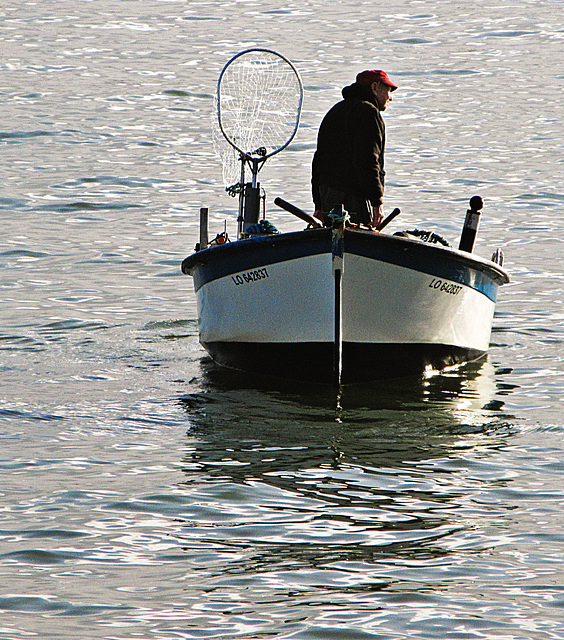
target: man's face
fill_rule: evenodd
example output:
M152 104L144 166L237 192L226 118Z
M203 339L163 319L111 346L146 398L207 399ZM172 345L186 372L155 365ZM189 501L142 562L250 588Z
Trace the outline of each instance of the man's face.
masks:
M392 101L391 92L391 88L390 86L380 82L374 82L372 85L372 90L381 111L386 110L389 102Z

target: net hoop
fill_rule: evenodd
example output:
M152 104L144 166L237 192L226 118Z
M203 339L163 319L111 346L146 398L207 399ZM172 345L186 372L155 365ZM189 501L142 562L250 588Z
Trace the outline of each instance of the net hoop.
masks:
M289 59L273 50L262 48L251 48L238 53L227 62L220 74L217 86L217 117L221 133L227 142L245 159L260 158L261 164L267 159L285 149L292 141L298 130L303 101L303 84L298 71ZM234 70L239 73L233 64L243 62L238 67L245 67L241 73L245 72L250 80L264 80L264 85L255 84L255 94L249 98L242 95L236 95L237 91L246 89L232 82L231 74ZM266 93L274 89L268 85L269 75L276 81L277 74L280 78L284 75L285 84L277 87L280 93L274 98ZM240 59L247 54L255 54L260 57L245 62ZM283 99L287 97L290 105L284 109ZM230 82L235 90L233 95L229 95ZM281 62L288 66L281 67Z

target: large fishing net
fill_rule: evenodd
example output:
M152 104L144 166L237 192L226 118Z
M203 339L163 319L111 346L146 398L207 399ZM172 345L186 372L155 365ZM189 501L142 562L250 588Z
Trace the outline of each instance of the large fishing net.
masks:
M213 127L214 146L222 162L224 185L229 186L240 180L241 168L241 157L265 160L283 149L291 142L298 128L303 96L303 87L298 72L289 60L277 53L266 49L251 49L237 54L226 64L219 78L216 103L219 128Z

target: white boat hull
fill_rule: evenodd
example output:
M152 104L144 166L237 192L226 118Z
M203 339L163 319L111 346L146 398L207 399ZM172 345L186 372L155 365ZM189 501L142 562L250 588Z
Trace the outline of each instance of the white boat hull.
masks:
M334 379L335 343L338 332L343 383L413 374L430 367L438 368L478 358L488 350L498 285L509 279L497 265L453 249L426 245L420 241L351 230L345 230L338 292L335 283L335 263L330 230L322 229L242 241L205 250L186 259L182 270L194 276L198 306L200 341L218 363L234 368L291 378L329 382Z
M197 292L198 310L200 321L200 338L203 343L232 341L239 342L276 343L295 342L331 342L333 338L333 315L331 255L314 255L266 265L262 267L233 273L205 285Z
M343 337L346 342L367 343L429 343L450 345L484 351L488 349L495 303L484 295L471 287L416 271L405 267L379 262L363 257L353 255L346 256L343 274Z

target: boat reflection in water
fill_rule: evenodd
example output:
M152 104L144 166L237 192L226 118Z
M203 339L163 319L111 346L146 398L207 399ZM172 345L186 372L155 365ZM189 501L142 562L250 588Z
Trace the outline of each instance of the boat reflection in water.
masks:
M484 508L472 496L500 488L507 479L500 478L495 463L488 462L492 448L499 450L513 430L511 417L503 413L501 372L487 363L468 365L450 373L347 387L340 396L326 386L251 384L248 378L206 363L199 390L180 399L188 418L187 449L183 464L186 513L180 536L187 550L194 549L214 560L212 569L198 574L199 586L208 587L217 600L234 591L257 603L268 593L268 608L286 607L290 590L316 602L363 608L365 598L396 590L403 582L413 592L415 580L442 580L445 559L475 539L475 521L484 518ZM218 592L218 580L226 586Z
M338 391L325 385L309 385L293 381L251 377L218 366L206 359L203 363L203 373L199 392L184 396L180 401L190 419L189 436L196 446L190 459L204 466L218 464L225 473L228 459L245 466L230 468L229 473L240 472L243 478L257 472L256 466L271 473L279 463L286 467L292 458L297 467L307 459L327 462L328 451L333 451L333 460L370 460L370 465L399 466L417 460L450 454L452 448L462 446L464 436L506 432L513 419L504 413L502 396L512 391L501 381L504 371L487 362L468 363L450 371L430 372L426 375L343 387ZM264 452L273 448L286 453L263 457Z

